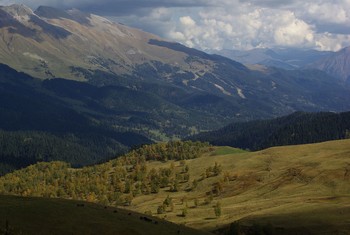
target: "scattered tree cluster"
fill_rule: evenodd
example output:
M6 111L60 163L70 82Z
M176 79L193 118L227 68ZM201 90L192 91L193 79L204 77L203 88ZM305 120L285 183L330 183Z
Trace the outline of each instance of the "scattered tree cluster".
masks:
M176 167L173 161L168 168L149 169L148 160L155 160L166 161L170 159L178 160L198 157L201 153L207 149L207 144L196 142L178 142L163 143L149 146L144 146L137 150L132 151L124 156L100 165L96 165L79 169L70 168L70 164L61 162L52 162L50 163L42 162L14 172L0 178L0 193L7 194L12 194L24 196L32 196L57 197L62 198L84 200L94 202L98 202L107 205L130 205L134 197L144 194L155 194L159 192L160 188L164 188L168 187L169 191L177 191L181 190L181 184L189 181L189 168L184 162L180 162ZM171 200L165 202L166 207L171 207ZM158 212L162 212L159 208Z
M206 178L217 176L220 174L221 174L222 170L222 169L221 165L216 162L215 161L215 165L212 167L210 167L206 168L205 173Z
M221 203L218 201L214 207L212 208L214 208L214 212L216 216L216 217L220 217L222 213L221 207Z
M167 161L170 160L184 160L196 158L202 154L203 152L207 150L206 147L210 147L208 143L197 142L187 141L169 141L171 142L157 144L153 145L146 145L127 154L126 157L130 157L133 158L142 156L147 160ZM183 161L181 164L183 165Z

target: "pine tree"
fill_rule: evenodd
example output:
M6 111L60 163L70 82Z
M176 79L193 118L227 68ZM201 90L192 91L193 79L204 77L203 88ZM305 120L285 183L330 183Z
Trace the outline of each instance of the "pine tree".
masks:
M188 213L188 211L187 207L184 207L182 210L182 214L181 215L182 217L186 217Z
M159 207L158 205L157 212L159 214L163 214L165 212L164 205L160 205Z
M167 206L168 207L169 207L172 201L172 198L170 198L169 194L165 200L164 200L163 204Z
M221 208L221 203L218 201L214 207L214 210L216 217L220 217L221 215L221 211L222 213Z
M212 170L212 171L215 176L219 175L222 171L222 169L221 165L219 165L216 161L215 164Z

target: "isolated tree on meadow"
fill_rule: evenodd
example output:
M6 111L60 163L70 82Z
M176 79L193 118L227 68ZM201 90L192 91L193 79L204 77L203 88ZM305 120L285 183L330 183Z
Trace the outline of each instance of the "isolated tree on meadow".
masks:
M168 195L166 199L164 200L163 204L167 206L168 208L172 202L172 198Z
M214 210L216 217L220 217L222 212L221 207L221 203L218 201L214 207Z
M165 211L164 204L163 204L159 206L158 205L157 212L159 214L163 214Z

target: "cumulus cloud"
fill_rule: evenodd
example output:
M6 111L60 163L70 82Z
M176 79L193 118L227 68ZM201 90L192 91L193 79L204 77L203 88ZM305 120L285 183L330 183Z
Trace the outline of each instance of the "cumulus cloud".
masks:
M177 40L183 40L181 41L189 46L198 47L202 49L250 49L256 47L270 47L275 45L284 46L312 46L313 40L314 39L312 26L295 17L294 13L287 11L279 11L268 9L254 9L252 12L247 9L240 9L246 14L232 14L229 10L223 9L203 9L197 16L196 21L189 16L180 17L177 25L169 32L169 37L175 36Z
M280 1L241 1L230 1L225 4L225 0L220 3L226 7L216 7L204 8L197 14L190 15L196 24L187 25L182 22L181 17L175 27L173 27L168 36L180 41L186 45L204 49L249 49L259 47L273 47L277 46L290 47L298 47L313 48L321 50L338 50L343 47L350 45L348 28L350 27L349 15L350 13L349 4L350 0L337 0L338 5L333 5L325 2L323 5L321 0L314 3L302 1L288 1L282 7L279 3ZM337 17L331 17L336 14L338 12ZM327 23L330 27L325 27Z
M294 13L290 12L285 12L281 14L275 14L274 20L269 22L272 22L274 26L273 30L273 42L279 45L293 46L296 45L306 45L313 42L314 37L314 33L312 27L303 21L295 17Z
M98 0L0 0L0 4L9 4L14 2L27 4L34 8L40 5L48 5L63 8L75 8L109 17L113 20L157 34L168 39L183 43L188 46L206 50L217 49L249 49L259 47L303 47L324 50L337 50L350 44L350 0L287 0L283 1L277 0L218 0L214 2L206 0Z

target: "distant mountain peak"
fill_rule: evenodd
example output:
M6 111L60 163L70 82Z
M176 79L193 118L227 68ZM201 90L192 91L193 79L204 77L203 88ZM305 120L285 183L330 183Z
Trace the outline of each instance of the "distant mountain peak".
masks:
M39 16L28 7L22 4L12 4L14 5L0 7L0 29L4 35L8 34L13 35L20 35L28 39L38 42L45 40L45 35L52 37L56 39L60 39L68 37L71 33L61 27L51 24L44 19ZM12 41L7 39L7 45L12 49ZM15 56L12 51L11 57ZM22 54L29 51L23 51ZM27 43L26 41L21 43Z
M345 82L350 83L350 47L346 47L332 55L322 59L310 65L311 68L315 68L324 71L329 74Z
M20 22L24 23L29 21L32 15L34 15L34 13L31 8L28 7L22 4L15 4L8 6L4 6L0 7L1 11L2 10Z
M2 6L1 9L2 9L10 14L14 16L15 15L23 16L26 15L30 15L34 14L31 8L30 8L23 4L13 4L9 6Z
M310 49L300 48L285 48L257 48L245 51L234 50L230 50L212 51L212 53L216 53L237 61L244 64L249 65L259 64L264 66L281 68L291 70L302 68L323 58L333 54L333 52L325 51L319 51Z
M350 53L350 46L348 47L346 47L341 50L342 51L346 53Z

